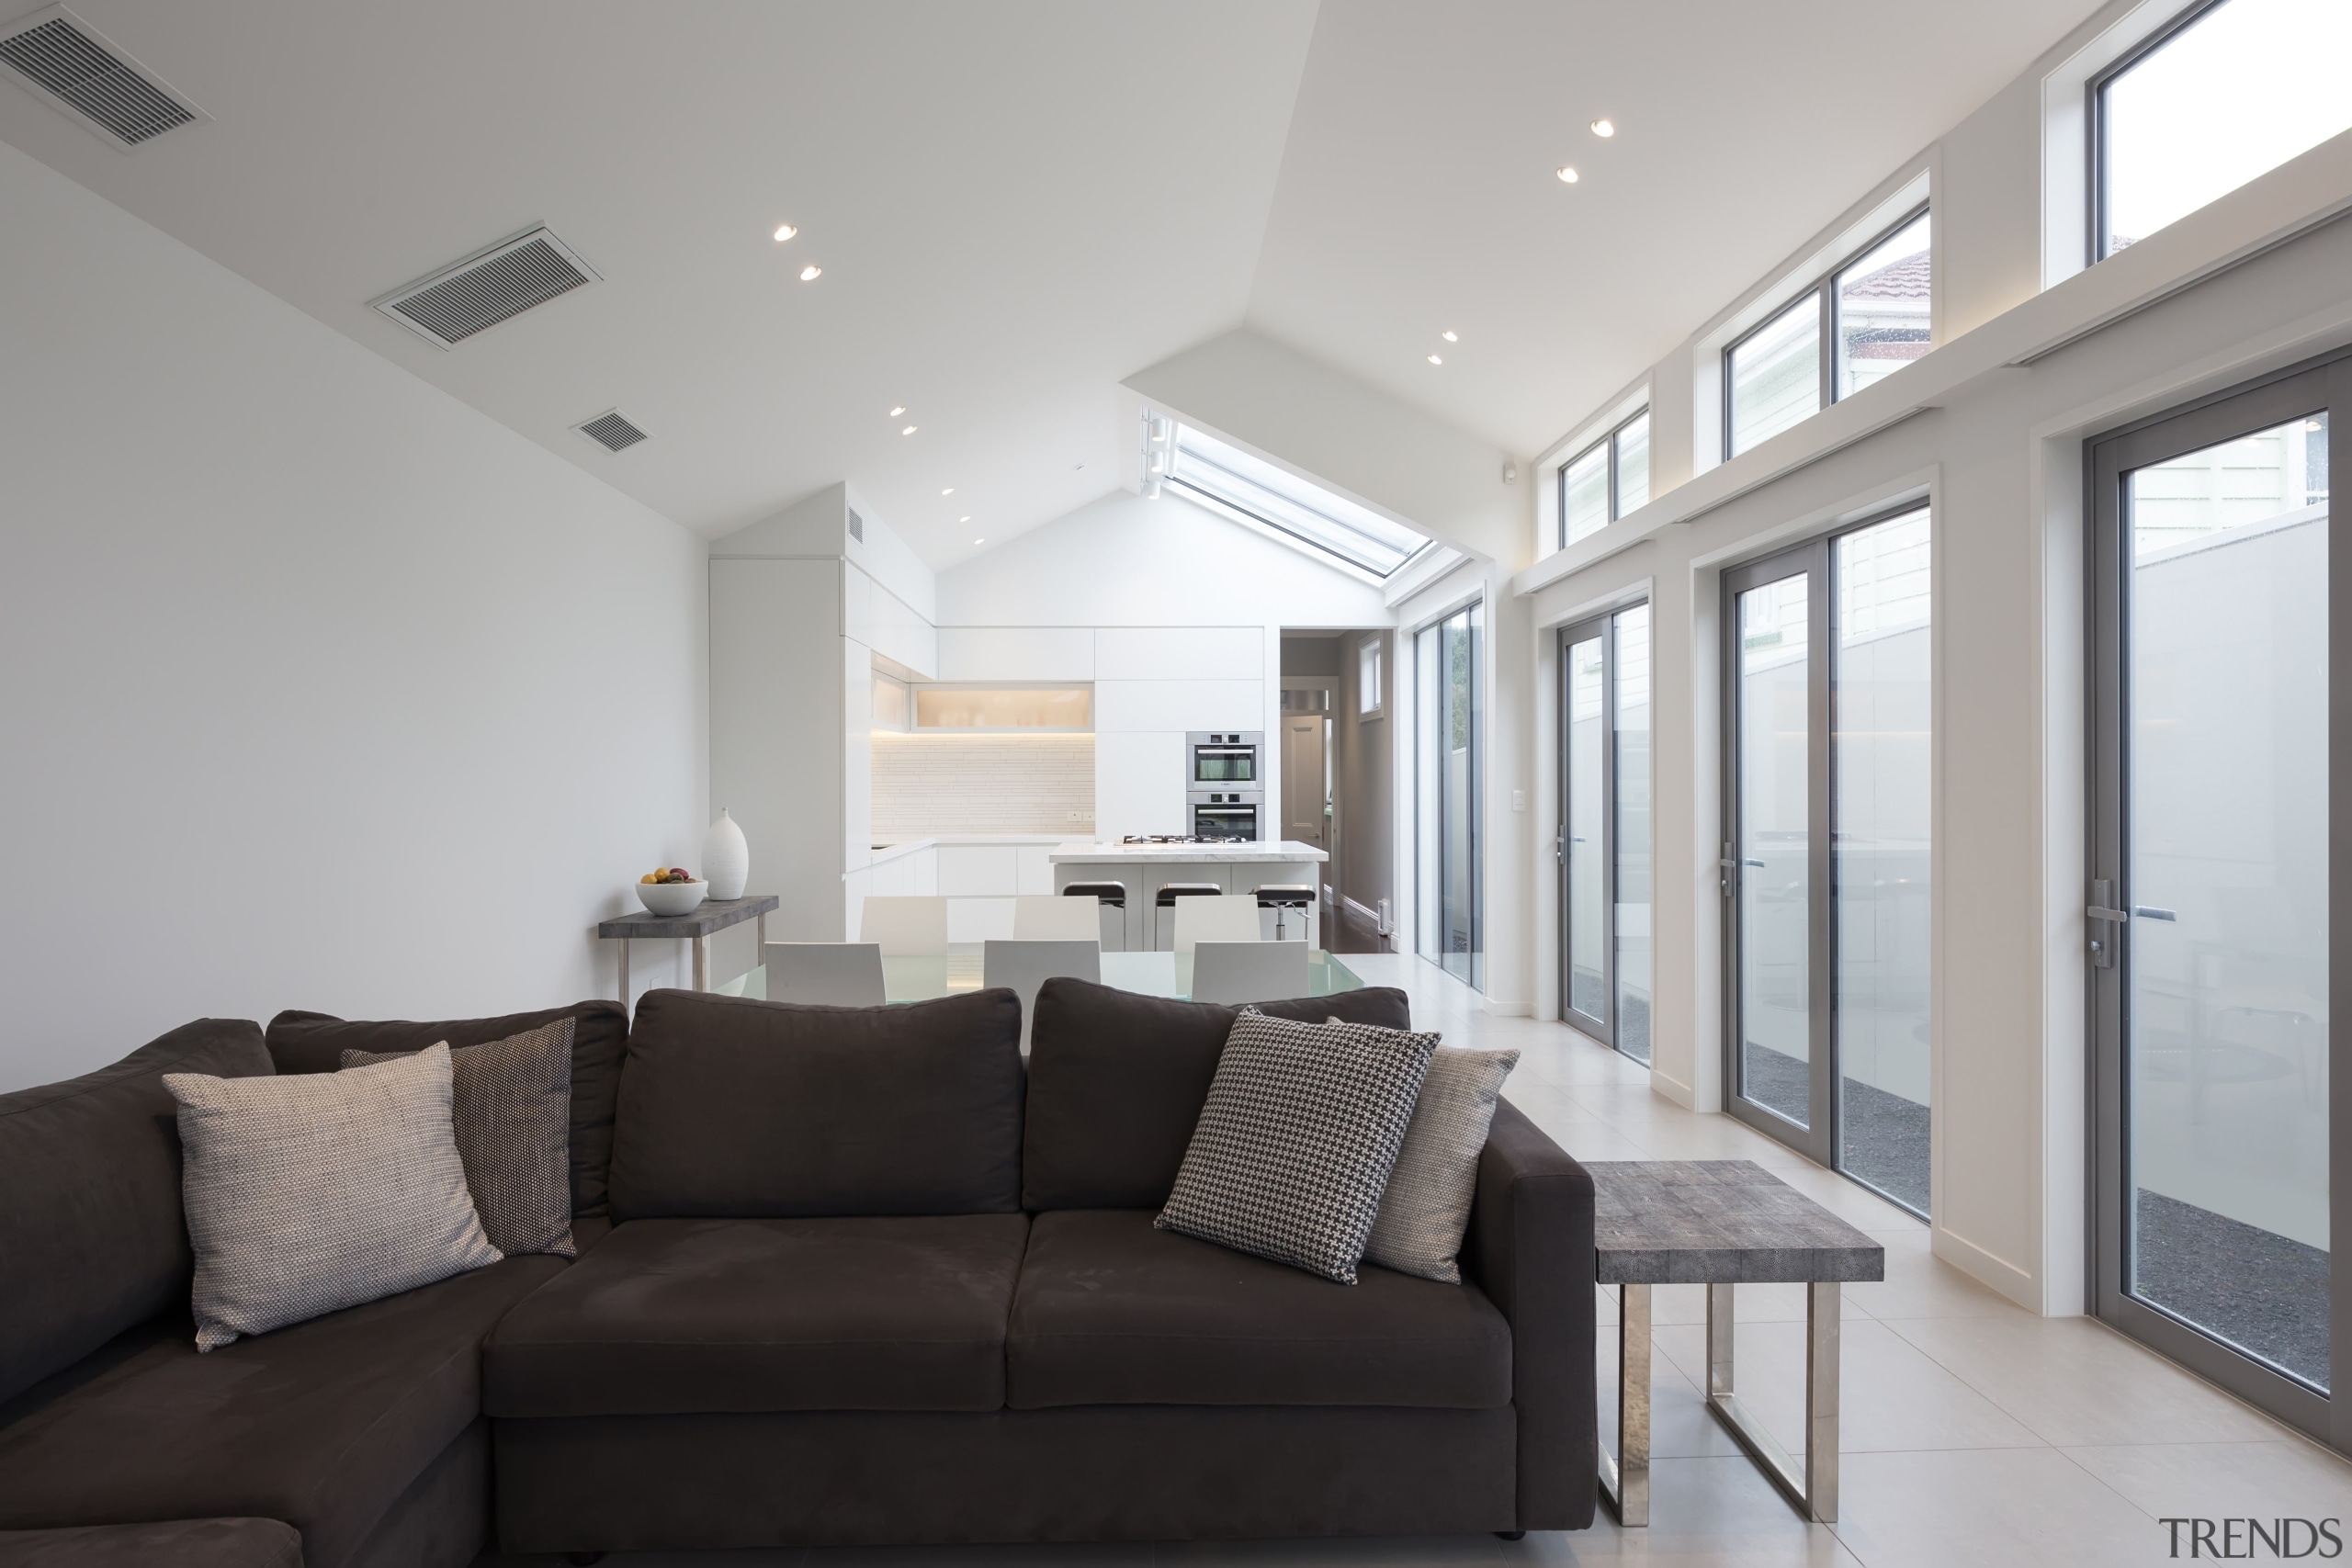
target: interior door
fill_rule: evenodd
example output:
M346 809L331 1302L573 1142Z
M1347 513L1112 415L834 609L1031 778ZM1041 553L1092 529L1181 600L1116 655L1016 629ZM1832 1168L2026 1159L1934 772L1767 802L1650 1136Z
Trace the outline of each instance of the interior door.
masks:
M1292 717L1284 720L1282 768L1283 790L1281 838L1312 845L1329 852L1329 720L1322 715Z
M2333 546L2328 479L2352 386L2352 360L2341 359L2101 440L2092 447L2092 815L2086 922L2095 1046L2096 1311L2116 1325L2326 1441L2352 1449L2352 1417L2330 1399L2350 1354L2338 1321L2352 1287L2345 1264L2347 1161L2337 1147L2348 1108L2332 1066L2330 1001L2347 953L2332 922L2333 896L2352 866L2352 835L2331 834L2332 784L2348 728L2333 724L2352 642L2332 608L2352 586L2346 551Z
M1562 883L1562 1001L1566 1021L1605 1043L1615 1043L1612 971L1611 895L1614 868L1611 827L1613 818L1608 616L1566 628L1561 635L1563 774L1559 846Z

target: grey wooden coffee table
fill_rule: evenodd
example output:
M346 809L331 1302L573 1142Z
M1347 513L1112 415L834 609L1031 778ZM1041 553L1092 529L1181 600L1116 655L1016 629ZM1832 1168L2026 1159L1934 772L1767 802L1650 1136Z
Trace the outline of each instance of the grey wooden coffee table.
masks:
M1707 1406L1806 1518L1833 1523L1838 1516L1838 1384L1842 1282L1883 1280L1885 1258L1882 1245L1749 1161L1642 1161L1587 1163L1595 1184L1596 1281L1620 1288L1619 1454L1600 1449L1601 1487L1625 1527L1648 1524L1652 1287L1691 1282L1706 1286ZM1801 1464L1759 1427L1734 1397L1734 1290L1738 1283L1802 1282L1808 1287L1806 1427Z

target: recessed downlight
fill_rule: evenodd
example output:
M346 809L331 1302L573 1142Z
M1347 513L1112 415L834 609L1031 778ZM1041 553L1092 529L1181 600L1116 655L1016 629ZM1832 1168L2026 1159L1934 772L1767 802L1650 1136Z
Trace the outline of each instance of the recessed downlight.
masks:
M779 225L774 231L773 238L777 243L786 242L795 237L797 232L797 227L789 222Z
M1555 175L1563 184L1577 184L1580 176L1575 167L1564 165L1555 170Z
M974 541L975 546L980 546L985 544L985 537L976 537Z
M1442 366L1443 361L1441 355L1433 353L1427 356L1428 363L1436 366Z
M943 489L940 492L943 497L954 494L954 487L947 487Z
M1444 341L1450 344L1458 342L1458 334L1450 329L1442 333L1442 336Z
M910 435L916 433L917 427L910 423L902 428L900 434L905 435Z
M888 417L900 417L907 412L905 405L899 405L892 408L888 412Z
M1600 138L1606 139L1613 137L1616 132L1616 129L1612 121L1606 118L1594 119L1590 124L1590 129L1593 134Z
M958 517L959 524L967 524L972 520L971 516L967 514Z
M800 280L804 282L813 281L821 276L821 267L813 264L803 267L798 276Z

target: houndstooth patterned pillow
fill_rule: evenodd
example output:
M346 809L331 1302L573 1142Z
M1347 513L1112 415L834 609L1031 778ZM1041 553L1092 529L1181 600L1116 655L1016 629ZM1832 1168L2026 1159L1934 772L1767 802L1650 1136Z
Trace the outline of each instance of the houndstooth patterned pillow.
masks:
M1477 1170L1502 1083L1520 1057L1518 1050L1481 1051L1441 1048L1432 1054L1405 1138L1385 1190L1364 1253L1367 1260L1396 1270L1449 1283L1461 1282L1457 1258L1474 1200Z
M1233 1025L1174 1185L1156 1225L1352 1284L1393 1165L1405 1135L1437 1036L1334 1022L1316 1025L1267 1017L1245 1007Z
M450 1051L438 1044L395 1062L340 1073L227 1079L198 1074L165 1073L163 1082L179 1103L184 1206L196 1259L192 1302L200 1351L499 1262L502 1255L483 1235L469 1195L452 1130Z
M536 1253L574 1258L570 1168L571 1067L574 1019L566 1017L515 1036L451 1051L454 1134L466 1180L483 1230L493 1246L508 1256ZM346 1048L340 1056L343 1069L403 1059L413 1053L374 1053Z

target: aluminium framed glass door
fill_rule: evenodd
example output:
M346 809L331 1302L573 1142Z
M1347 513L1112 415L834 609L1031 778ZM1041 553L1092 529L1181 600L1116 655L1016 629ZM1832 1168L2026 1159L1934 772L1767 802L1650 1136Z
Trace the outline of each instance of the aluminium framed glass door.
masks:
M1485 964L1480 856L1483 727L1479 671L1484 642L1482 604L1473 603L1420 631L1416 638L1416 784L1417 936L1419 952L1475 988L1484 990Z
M1561 664L1561 815L1555 849L1561 868L1562 1009L1565 1021L1647 1066L1650 1059L1652 878L1650 807L1650 609L1641 604L1565 627L1559 635Z
M2341 1131L2352 1111L2332 1070L2330 1002L2347 953L2331 921L2334 898L2352 866L2352 836L2331 835L2333 785L2352 727L2334 722L2351 681L2352 639L2333 609L2352 589L2352 564L2333 541L2328 484L2352 393L2352 357L2339 357L2115 434L2090 447L2090 813L2086 922L2093 1051L2093 1310L2118 1327L2336 1448L2352 1450L2352 1416L2331 1402L2351 1350L2339 1316L2352 1292L2339 1245L2352 1203Z
M1724 572L1724 831L1718 871L1724 905L1726 1102L1731 1113L1924 1217L1931 1200L1930 972L1933 690L1929 510L1914 504Z

